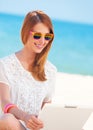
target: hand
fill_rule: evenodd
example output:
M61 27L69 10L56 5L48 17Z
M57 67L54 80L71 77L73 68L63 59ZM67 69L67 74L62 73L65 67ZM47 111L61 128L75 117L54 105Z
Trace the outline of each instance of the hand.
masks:
M31 115L27 114L24 119L24 121L28 129L29 128L31 130L41 130L39 129L43 128L43 122L35 116L33 115Z

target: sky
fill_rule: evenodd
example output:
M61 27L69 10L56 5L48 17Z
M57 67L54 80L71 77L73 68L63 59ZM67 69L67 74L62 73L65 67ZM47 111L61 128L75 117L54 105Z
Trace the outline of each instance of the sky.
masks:
M78 22L83 23L93 24L93 0L0 0L0 12L10 13L14 14L25 15L27 14L27 12L35 10L42 10L50 16L51 18L58 19L66 21Z

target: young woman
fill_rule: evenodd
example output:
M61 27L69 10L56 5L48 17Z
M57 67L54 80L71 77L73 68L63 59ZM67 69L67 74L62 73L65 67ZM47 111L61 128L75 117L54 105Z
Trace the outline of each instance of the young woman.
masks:
M44 105L46 103L51 102L55 84L56 72L57 71L55 66L47 60L47 57L52 44L53 38L54 40L54 35L53 28L51 20L48 15L41 11L34 11L28 13L25 18L23 24L21 31L21 38L24 45L24 46L21 51L15 52L15 53L0 59L0 99L1 103L2 111L0 118L0 130L28 130L26 129L35 130L39 130L44 127L43 123L38 117L39 112Z

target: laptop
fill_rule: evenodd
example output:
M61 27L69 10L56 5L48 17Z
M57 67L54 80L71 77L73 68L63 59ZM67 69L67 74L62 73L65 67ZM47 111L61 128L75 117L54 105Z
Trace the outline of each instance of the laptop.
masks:
M41 110L39 114L39 118L44 122L44 128L40 129L43 130L82 130L83 127L89 117L93 111L93 109L91 108L79 108L76 106L63 106L56 104L46 104L42 110Z
M92 113L83 127L83 130L93 130L93 111Z

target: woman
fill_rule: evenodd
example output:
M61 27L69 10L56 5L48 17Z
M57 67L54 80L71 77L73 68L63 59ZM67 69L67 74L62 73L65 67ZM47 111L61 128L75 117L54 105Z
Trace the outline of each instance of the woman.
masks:
M51 99L53 94L55 82L56 72L56 67L50 63L47 59L48 53L51 47L54 36L53 27L50 19L48 15L41 11L34 11L28 13L25 18L23 24L21 31L21 38L24 45L24 47L19 51L15 53L0 59L0 98L2 110L2 113L0 119L0 130L28 130L26 129L35 130L39 130L44 127L43 123L38 117L39 112L44 105L46 103L52 102L51 101Z

